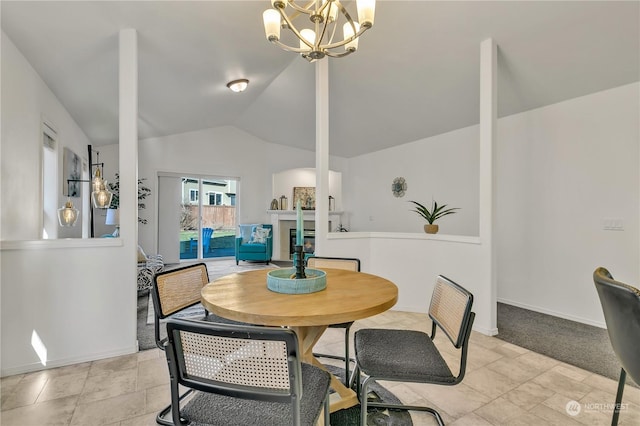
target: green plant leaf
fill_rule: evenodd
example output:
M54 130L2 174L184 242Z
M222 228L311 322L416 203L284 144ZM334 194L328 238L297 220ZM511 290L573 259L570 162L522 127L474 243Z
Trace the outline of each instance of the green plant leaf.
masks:
M452 214L457 212L455 211L460 209L458 208L447 208L446 204L439 206L435 200L432 201L432 206L431 210L430 210L422 204L416 201L410 200L409 202L413 203L417 207L413 211L417 213L426 220L429 224L433 224L436 220L444 216Z

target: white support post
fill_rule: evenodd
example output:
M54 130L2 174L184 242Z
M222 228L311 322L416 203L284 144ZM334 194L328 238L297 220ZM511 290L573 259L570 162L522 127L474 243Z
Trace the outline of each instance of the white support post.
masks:
M327 238L329 215L328 209L329 185L329 90L329 78L328 59L316 61L316 173L316 197L315 220L315 253L322 253L322 247Z
M123 240L124 249L127 253L127 258L132 260L126 269L131 279L132 300L135 300L136 286L136 260L138 233L137 189L138 173L138 131L137 127L138 107L138 67L137 34L136 29L121 29L119 35L119 165L120 187L120 236Z
M487 294L481 297L488 305L490 316L490 328L497 330L497 258L495 240L495 214L496 210L495 189L495 157L497 138L497 46L492 38L482 41L480 48L480 112L479 135L480 139L479 190L479 234L484 250L484 259L487 269L483 275L487 281Z

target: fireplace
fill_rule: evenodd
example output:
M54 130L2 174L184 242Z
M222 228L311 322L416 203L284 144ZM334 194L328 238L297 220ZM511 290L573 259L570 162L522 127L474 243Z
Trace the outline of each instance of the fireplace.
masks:
M315 229L304 229L303 234L303 253L314 253L315 249ZM290 231L289 246L289 258L293 259L294 248L296 243L296 229L291 227Z

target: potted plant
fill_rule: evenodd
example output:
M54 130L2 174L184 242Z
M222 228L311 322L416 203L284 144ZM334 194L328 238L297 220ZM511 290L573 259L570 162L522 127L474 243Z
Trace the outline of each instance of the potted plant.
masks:
M417 206L413 211L417 213L425 219L429 223L424 225L424 231L429 234L434 234L438 232L439 226L433 223L441 217L455 213L460 208L447 208L447 204L439 206L435 200L432 200L432 205L430 210L422 204L416 201L409 201Z
M119 188L120 184L119 179L119 173L115 173L115 183L108 182L109 188L113 194L112 200L109 209L119 209ZM145 206L144 200L149 196L151 191L148 187L144 186L144 178L142 179L138 179L138 210L145 209L146 205ZM145 219L138 217L138 222L142 224L147 224L147 219Z

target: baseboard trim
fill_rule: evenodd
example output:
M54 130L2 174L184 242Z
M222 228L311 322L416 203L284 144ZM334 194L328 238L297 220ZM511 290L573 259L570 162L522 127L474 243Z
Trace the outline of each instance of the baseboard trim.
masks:
M0 370L0 377L4 377L21 374L67 366L71 365L119 356L132 354L138 352L138 346L137 341L133 346L112 351L87 355L56 360L49 360L46 366L44 366L39 362L16 366Z
M472 330L488 336L495 336L499 334L498 329L499 328L490 328L480 327L473 325Z
M606 329L606 324L601 322L595 321L580 317L539 307L502 298L497 299L498 302L529 310L536 312L553 316L577 322L601 328Z

